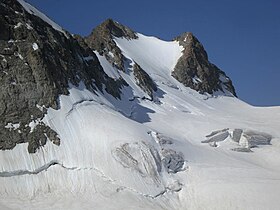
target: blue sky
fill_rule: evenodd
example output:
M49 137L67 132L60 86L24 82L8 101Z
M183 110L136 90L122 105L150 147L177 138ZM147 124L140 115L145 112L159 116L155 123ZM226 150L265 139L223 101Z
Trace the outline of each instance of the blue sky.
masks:
M93 28L109 17L133 29L146 35L153 35L165 40L170 40L175 37L186 31L190 31L194 33L204 46L209 56L209 60L223 70L232 79L239 98L251 104L261 106L276 105L280 105L280 0L274 0L202 0L191 1L187 0L168 1L160 0L143 0L139 1L125 0L120 1L110 0L100 0L96 1L88 0L25 0L35 6L64 28L73 33L84 35L88 35Z

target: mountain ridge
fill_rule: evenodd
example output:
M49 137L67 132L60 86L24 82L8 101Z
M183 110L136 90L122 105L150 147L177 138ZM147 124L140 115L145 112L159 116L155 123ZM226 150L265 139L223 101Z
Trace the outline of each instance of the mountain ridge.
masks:
M187 87L189 87L201 93L207 93L212 94L217 91L224 92L223 85L225 86L225 89L232 93L233 96L237 97L236 93L231 80L226 75L226 74L213 64L209 62L207 54L203 46L191 32L185 32L173 39L174 41L178 41L180 45L184 47L183 54L176 65L172 73L172 76ZM92 49L102 54L105 53L105 57L119 69L124 71L123 61L124 59L119 49L115 44L113 40L113 36L118 38L123 37L127 39L138 39L137 34L132 30L126 26L124 26L117 22L111 19L107 19L93 30L91 34L85 37L86 41ZM108 53L113 50L114 59ZM220 76L223 78L221 82Z
M147 94L147 98L154 99L158 88L148 73L135 60L126 58L121 50L117 45L115 38L123 38L127 40L137 40L139 35L129 28L111 19L106 20L94 29L90 35L84 38L78 35L73 36L35 8L21 0L17 1L7 0L1 4L3 15L1 19L1 26L10 34L3 34L1 45L2 49L8 49L12 52L1 52L3 57L1 66L3 73L7 70L19 70L15 63L22 63L28 73L35 75L35 81L30 82L28 77L24 78L24 88L22 78L18 78L18 73L4 74L2 80L6 85L2 85L2 99L1 107L10 107L9 109L3 108L1 123L2 133L5 137L0 145L1 149L13 149L17 143L29 142L29 152L35 153L38 148L46 143L47 139L51 139L58 144L60 142L55 132L40 122L46 112L39 111L38 107L49 107L58 108L57 99L60 94L67 94L70 83L76 85L82 80L87 88L93 91L106 91L114 97L121 99L122 88L128 85L121 75L118 79L108 77L95 54L102 56L114 67L117 74L119 70L123 72L128 72L131 64L136 85ZM184 49L171 75L186 86L203 93L211 94L219 90L224 92L223 86L236 97L234 89L229 78L224 73L209 62L204 48L194 36L186 41L184 35L175 39ZM18 95L16 92L5 95L5 90L9 87L18 92L26 92L21 102L17 102ZM21 122L18 131L5 129L8 123L17 124ZM44 89L26 89L26 84L38 85ZM8 105L8 98L14 100L17 106ZM197 59L200 52L205 56L201 59ZM220 75L224 76L227 81L220 81ZM33 129L31 125L41 124ZM9 56L12 60L6 59L5 55ZM39 83L45 79L46 83ZM31 110L24 113L24 109ZM190 56L190 51L195 53ZM47 100L42 100L43 95ZM193 61L195 65L189 65ZM32 97L32 103L28 100ZM196 45L201 46L195 49ZM17 83L21 85L12 85Z
M95 29L87 38L70 34L33 7L22 0L3 0L0 4L0 28L6 31L0 34L0 134L0 208L7 209L95 209L152 209L189 210L204 209L277 209L279 205L280 184L279 180L280 148L279 108L259 108L253 107L235 97L235 91L230 79L224 73L208 60L207 54L201 43L191 33L186 33L171 41L165 41L138 33L112 20L108 20Z

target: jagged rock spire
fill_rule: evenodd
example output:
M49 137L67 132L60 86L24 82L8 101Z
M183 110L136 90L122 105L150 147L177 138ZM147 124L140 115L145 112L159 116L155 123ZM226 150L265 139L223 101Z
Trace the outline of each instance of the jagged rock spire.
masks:
M212 94L216 91L221 91L223 92L228 91L235 96L236 96L235 90L230 79L226 75L226 74L213 64L209 62L207 54L203 46L193 34L189 32L187 32L175 38L175 40L179 41L179 44L184 47L183 54L179 59L172 73L173 77L186 86L198 91L201 93L207 93Z
M127 39L136 39L138 38L135 32L133 31L129 28L120 24L117 22L111 19L107 19L101 24L95 28L89 36L85 37L85 40L90 47L94 50L96 50L99 54L104 55L109 62L120 70L125 71L124 66L124 58L122 54L120 49L117 46L113 39L115 37L119 37L117 38L123 37Z

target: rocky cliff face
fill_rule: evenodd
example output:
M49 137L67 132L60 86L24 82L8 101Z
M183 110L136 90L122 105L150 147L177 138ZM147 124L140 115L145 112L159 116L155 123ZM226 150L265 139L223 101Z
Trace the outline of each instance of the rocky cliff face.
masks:
M136 63L135 63L133 67L133 73L136 80L136 84L146 93L150 96L151 100L153 100L153 93L158 90L156 85L146 72Z
M235 90L231 80L226 76L226 74L213 64L209 62L207 54L202 45L195 36L191 33L185 33L180 36L174 39L180 42L178 43L184 47L183 54L178 61L172 73L172 76L187 87L189 87L201 93L207 93L212 94L217 91L225 92L226 90L236 96Z
M116 97L120 97L120 89L123 84L123 81L115 81L107 76L100 65L96 56L85 43L82 38L75 39L67 32L57 30L51 25L32 13L32 9L28 12L18 1L12 0L3 0L0 5L0 80L0 150L11 149L19 143L29 142L28 151L34 153L36 149L45 144L48 139L59 146L60 141L55 132L45 125L41 121L48 107L56 109L60 106L57 101L59 94L68 94L67 88L70 83L77 85L81 82L85 84L87 88L93 91L98 89L103 92L102 85L105 85L106 91Z

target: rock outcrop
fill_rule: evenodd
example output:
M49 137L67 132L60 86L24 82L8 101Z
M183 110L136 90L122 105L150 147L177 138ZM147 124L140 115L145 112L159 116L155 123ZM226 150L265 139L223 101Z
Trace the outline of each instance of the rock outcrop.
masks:
M185 33L180 36L176 38L180 45L184 47L183 54L179 59L172 73L172 76L187 87L189 87L201 93L207 93L212 94L217 91L223 91L221 92L229 91L232 95L236 96L235 90L231 80L226 76L226 74L213 64L209 62L207 53L202 45L195 36L191 33Z
M41 121L48 107L59 108L57 100L60 94L68 94L68 86L70 83L77 85L82 81L88 89L94 91L102 91L105 84L105 90L114 96L120 98L120 89L124 83L122 80L115 81L107 76L104 72L96 56L83 40L81 37L76 39L67 32L57 30L50 24L31 12L33 7L29 5L31 9L28 12L18 1L12 0L1 1L0 8L0 83L0 149L4 150L13 148L20 143L28 142L28 151L33 153L49 139L59 146L59 139L54 130L52 130Z
M136 63L135 63L133 67L133 73L136 80L136 84L146 93L151 97L151 100L153 100L153 93L158 90L156 85L147 73Z

